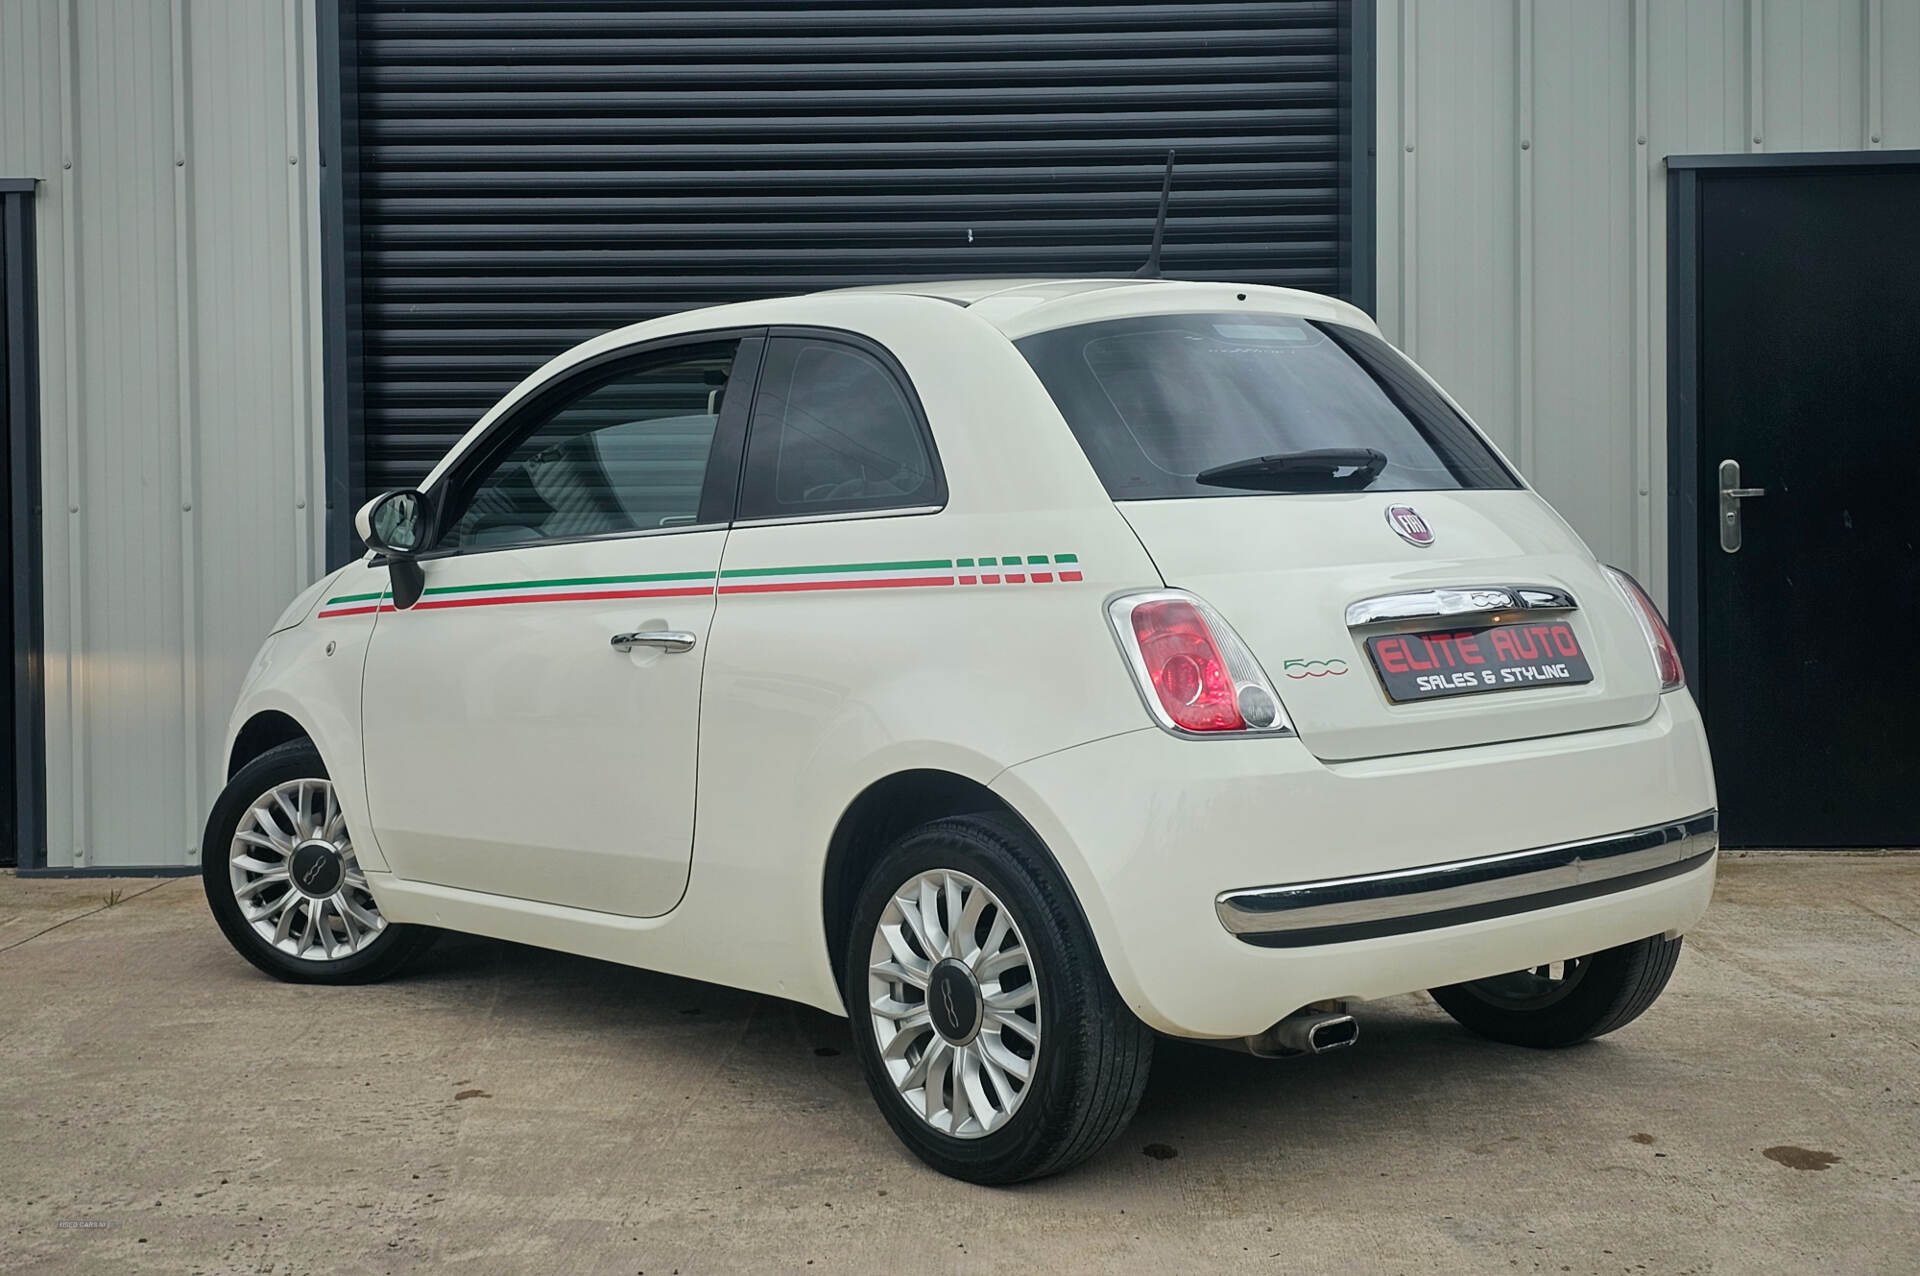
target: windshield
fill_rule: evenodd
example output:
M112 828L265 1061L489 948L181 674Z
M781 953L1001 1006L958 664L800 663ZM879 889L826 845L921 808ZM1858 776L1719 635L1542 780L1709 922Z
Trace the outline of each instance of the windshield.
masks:
M1114 500L1258 495L1260 483L1225 485L1195 481L1203 471L1282 454L1373 449L1386 459L1369 478L1364 474L1345 490L1404 491L1518 487L1516 478L1429 382L1381 339L1353 328L1288 317L1236 314L1188 314L1121 319L1035 334L1016 343L1053 398Z

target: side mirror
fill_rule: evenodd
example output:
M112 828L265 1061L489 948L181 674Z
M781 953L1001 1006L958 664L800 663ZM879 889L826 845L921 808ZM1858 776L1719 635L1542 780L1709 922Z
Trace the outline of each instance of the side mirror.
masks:
M430 544L432 503L422 492L408 489L388 492L371 500L358 511L355 517L355 529L362 540L376 552L394 558L409 558L425 550Z
M400 610L410 609L420 598L424 587L424 572L414 557L429 548L434 538L432 502L423 492L409 489L389 492L371 500L355 514L355 529L364 543L388 560L389 576L395 607Z

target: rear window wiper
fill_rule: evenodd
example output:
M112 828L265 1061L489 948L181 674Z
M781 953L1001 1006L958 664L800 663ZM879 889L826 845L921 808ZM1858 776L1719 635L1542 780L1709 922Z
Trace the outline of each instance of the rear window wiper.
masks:
M1388 459L1384 453L1372 448L1320 449L1253 457L1205 469L1195 475L1195 482L1205 485L1269 491L1334 491L1363 489L1383 471Z

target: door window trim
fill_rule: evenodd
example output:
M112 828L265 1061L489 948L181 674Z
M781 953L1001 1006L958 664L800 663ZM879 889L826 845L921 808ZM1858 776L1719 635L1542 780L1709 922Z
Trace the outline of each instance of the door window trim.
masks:
M861 333L825 326L788 324L768 328L752 401L757 416L759 370L763 369L774 340L787 339L821 342L849 347L873 358L901 395L918 431L929 462L931 491L904 496L900 504L807 513L772 513L741 517L739 512L749 507L748 499L755 476L749 463L753 436L753 419L748 420L740 458L738 490L733 506L733 526L768 526L881 517L923 516L944 511L949 499L944 468L930 422L910 376L893 352L876 340Z
M682 347L694 347L732 340L738 344L709 452L696 522L683 526L629 529L487 546L437 547L414 556L416 562L629 538L679 535L727 529L738 506L748 423L767 344L768 328L758 326L681 333L621 347L573 364L527 394L469 444L427 492L434 505L435 538L444 533L449 510L446 494L459 491L463 501L472 497L469 482L477 472L485 471L545 423L552 411L585 381L606 382L631 365L637 366Z

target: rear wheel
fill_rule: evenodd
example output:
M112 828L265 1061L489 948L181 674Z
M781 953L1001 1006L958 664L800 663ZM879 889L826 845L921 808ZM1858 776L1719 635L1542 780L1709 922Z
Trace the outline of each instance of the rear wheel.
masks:
M1660 995L1675 968L1683 941L1655 936L1598 953L1494 977L1430 990L1436 1002L1460 1023L1481 1035L1504 1043L1539 1048L1567 1046L1611 1032L1639 1017Z
M337 984L371 982L387 977L432 941L433 930L386 921L355 856L346 820L318 751L304 740L273 748L238 771L214 805L203 842L203 883L214 918L237 951L259 969L286 981Z
M862 889L848 943L843 991L870 1088L895 1133L927 1164L951 1176L979 1183L1005 1184L1055 1173L1091 1157L1128 1123L1145 1087L1153 1038L1115 992L1065 886L1025 830L992 816L940 820L904 835L875 865Z

